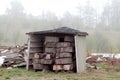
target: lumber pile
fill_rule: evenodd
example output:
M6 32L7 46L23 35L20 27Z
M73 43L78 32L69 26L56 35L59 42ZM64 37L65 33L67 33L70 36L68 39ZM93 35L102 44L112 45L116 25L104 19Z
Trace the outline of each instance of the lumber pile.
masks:
M40 70L47 69L55 71L62 71L60 70L68 71L73 70L73 62L75 62L73 58L73 54L75 53L74 48L74 46L73 37L69 36L65 36L65 37L61 39L62 38L56 37L46 36L45 39L43 46L44 46L43 49L43 53L35 53L34 56L33 63L33 67L36 71L38 69Z
M6 47L2 48L4 47L0 47L1 51L0 52L1 61L0 62L2 61L2 62L1 66L4 67L15 67L24 66L25 68L26 64L24 56L24 54L26 54L25 50L27 50L27 45L23 45L25 46L18 46L8 47L4 48Z

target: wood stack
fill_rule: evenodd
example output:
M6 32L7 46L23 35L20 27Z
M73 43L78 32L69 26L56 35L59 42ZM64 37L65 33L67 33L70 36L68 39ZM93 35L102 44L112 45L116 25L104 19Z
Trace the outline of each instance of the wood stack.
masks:
M74 44L73 39L73 37L66 36L63 38L62 39L58 37L54 37L46 36L45 39L43 47L44 48L43 53L36 53L34 54L34 58L33 63L34 69L51 69L52 66L52 70L57 71L64 70L66 71L73 70L73 61L74 63L73 58L73 54L75 53L74 49L74 45L72 44Z

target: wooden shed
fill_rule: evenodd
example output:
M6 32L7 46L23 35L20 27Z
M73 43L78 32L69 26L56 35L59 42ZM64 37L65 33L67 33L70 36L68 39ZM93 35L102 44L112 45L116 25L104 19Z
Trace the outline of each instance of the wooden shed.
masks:
M27 33L28 37L28 50L27 61L27 65L26 67L29 71L29 69L40 70L46 69L54 71L62 71L60 70L71 71L69 70L79 73L85 70L86 60L86 37L88 34L88 33L66 27L61 27L56 29L43 31L31 32Z

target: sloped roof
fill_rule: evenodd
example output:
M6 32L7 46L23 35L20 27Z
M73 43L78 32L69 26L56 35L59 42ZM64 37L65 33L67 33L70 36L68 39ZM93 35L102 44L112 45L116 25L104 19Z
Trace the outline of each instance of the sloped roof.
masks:
M42 31L31 32L27 33L28 35L35 34L46 34L50 33L48 34L53 33L66 34L77 35L81 35L85 36L89 34L86 32L81 32L81 31L70 28L66 27L61 27L59 28L54 29L50 30Z

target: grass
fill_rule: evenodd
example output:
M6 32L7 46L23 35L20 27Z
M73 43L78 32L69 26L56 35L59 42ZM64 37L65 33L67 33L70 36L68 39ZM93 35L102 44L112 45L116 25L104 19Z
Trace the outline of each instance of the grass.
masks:
M111 67L104 64L99 64L97 65L101 68L97 70L92 70L92 69L87 71L83 73L77 74L78 73L68 72L61 72L56 74L56 73L48 71L42 72L27 71L26 69L22 68L14 68L10 70L9 70L5 68L0 68L0 80L120 80L120 68L118 67L112 67L112 69L108 67Z

